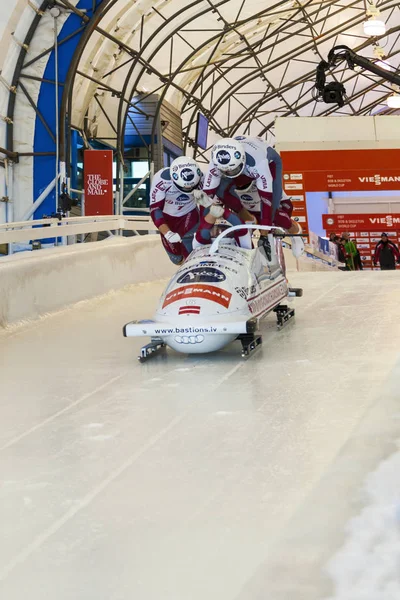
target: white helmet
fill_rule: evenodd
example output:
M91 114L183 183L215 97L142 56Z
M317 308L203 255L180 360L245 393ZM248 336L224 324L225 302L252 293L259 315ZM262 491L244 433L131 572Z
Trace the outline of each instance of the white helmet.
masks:
M226 176L230 178L236 177L242 173L246 164L246 157L244 148L240 141L232 138L224 138L215 144L212 150L212 161L217 168Z
M172 180L175 186L182 192L192 192L198 185L201 179L202 173L196 161L192 158L184 156L176 159L172 162L170 169Z

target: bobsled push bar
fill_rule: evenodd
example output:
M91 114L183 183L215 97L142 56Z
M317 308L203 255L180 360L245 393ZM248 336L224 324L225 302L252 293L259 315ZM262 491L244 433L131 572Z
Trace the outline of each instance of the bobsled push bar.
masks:
M219 245L223 238L230 234L234 231L246 229L256 230L260 230L273 232L280 237L288 235L285 230L279 227L266 226L262 225L245 223L247 224L233 226L226 230L221 233L215 240L211 246L210 251L210 255L214 254L218 251Z

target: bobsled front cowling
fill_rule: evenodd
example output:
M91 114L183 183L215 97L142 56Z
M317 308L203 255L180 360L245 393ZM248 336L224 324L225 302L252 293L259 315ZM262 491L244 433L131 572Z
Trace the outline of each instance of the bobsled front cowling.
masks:
M260 239L257 248L249 249L240 248L223 238L243 229L242 224L225 230L216 238L210 247L196 248L170 281L161 298L157 312L153 319L128 322L123 329L125 337L150 337L150 342L141 348L139 360L145 360L167 345L179 352L200 354L217 351L236 339L240 340L243 358L249 356L262 344L262 336L259 330L259 322L273 310L276 314L278 330L293 320L295 310L282 303L287 297L301 296L302 290L293 288L289 289L281 245L280 234L268 234L268 238ZM272 228L268 226L250 224L245 227L270 232Z
M242 250L228 245L221 248L217 256L209 256L209 248L199 248L193 251L189 258L173 277L163 294L154 320L160 325L160 338L169 346L179 352L192 353L205 353L219 350L238 337L238 331L232 331L232 324L242 322L244 329L247 321L251 316L244 292L252 286L252 276L250 269L252 251ZM225 326L226 332L216 333L215 323L218 323L218 331ZM162 322L169 325L163 332Z

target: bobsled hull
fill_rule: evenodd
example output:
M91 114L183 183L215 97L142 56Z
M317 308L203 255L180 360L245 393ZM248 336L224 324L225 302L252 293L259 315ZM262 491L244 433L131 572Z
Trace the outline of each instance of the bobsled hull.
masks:
M278 247L272 260L268 262L263 252L258 249L247 250L223 243L216 254L211 255L208 248L199 248L193 251L186 261L175 274L164 291L154 318L146 321L128 323L124 328L124 335L128 337L147 336L158 339L178 352L191 353L206 353L219 350L234 340L240 335L254 333L260 320L288 295L288 286L281 261L281 255ZM281 245L278 239L277 246Z

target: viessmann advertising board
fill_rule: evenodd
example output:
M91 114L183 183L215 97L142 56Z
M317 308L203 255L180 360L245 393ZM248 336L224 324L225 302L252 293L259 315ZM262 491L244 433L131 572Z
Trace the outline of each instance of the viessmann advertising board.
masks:
M299 192L347 191L400 190L400 149L383 149L381 150L337 150L315 151L281 151L284 168L284 183L286 193Z
M400 214L391 214L387 215L379 214L328 214L322 216L323 225L326 230L331 230L337 232L349 232L362 230L380 232L386 230L400 230Z
M363 149L356 150L281 151L284 169L284 189L292 198L295 209L293 216L301 215L303 230L308 230L307 192L343 192L350 191L364 192L400 190L400 149ZM398 242L400 229L400 214L331 214L322 216L323 226L328 236L332 232L339 233L349 231L357 242L365 268L372 268L374 251L380 232L387 231L393 241Z

